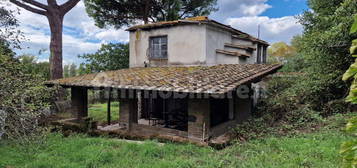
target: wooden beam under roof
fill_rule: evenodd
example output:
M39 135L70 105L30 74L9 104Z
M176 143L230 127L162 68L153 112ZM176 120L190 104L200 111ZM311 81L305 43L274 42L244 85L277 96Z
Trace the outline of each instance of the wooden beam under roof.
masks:
M239 49L252 50L256 50L256 48L252 46L244 45L240 45L228 43L225 43L225 47L238 48Z
M232 35L232 39L233 38L239 39L253 41L248 37L250 36L244 35Z
M247 54L243 54L238 52L234 52L218 49L217 48L216 53L218 53L223 54L231 56L245 57L249 57L251 56Z

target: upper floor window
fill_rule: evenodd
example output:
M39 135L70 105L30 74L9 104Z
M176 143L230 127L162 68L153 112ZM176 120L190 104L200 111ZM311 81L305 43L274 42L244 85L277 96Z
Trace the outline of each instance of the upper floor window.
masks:
M150 58L159 59L167 59L168 55L167 53L168 43L167 36L161 36L157 37L150 37L150 43L149 41L150 49Z

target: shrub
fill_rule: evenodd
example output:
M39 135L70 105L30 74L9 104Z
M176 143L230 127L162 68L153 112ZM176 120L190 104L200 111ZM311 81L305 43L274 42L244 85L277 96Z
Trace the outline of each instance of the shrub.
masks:
M357 165L357 139L354 139L354 140L343 143L340 152L342 154L343 158L343 163L344 167L349 168L355 168ZM354 136L357 136L357 117L353 117L355 118L350 119L346 127L346 131Z
M307 64L304 59L303 55L299 53L297 53L297 54L291 57L289 57L281 70L283 72L299 72L307 66Z
M0 128L4 137L15 140L21 140L25 142L41 134L43 129L39 125L39 118L50 113L50 100L51 100L53 91L44 86L43 81L34 75L24 73L23 68L19 62L19 61L7 55L0 54L0 108L0 124L3 128Z

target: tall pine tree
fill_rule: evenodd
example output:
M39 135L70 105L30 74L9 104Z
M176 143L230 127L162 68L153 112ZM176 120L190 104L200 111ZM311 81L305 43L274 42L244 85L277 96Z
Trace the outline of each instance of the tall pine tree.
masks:
M217 0L132 0L128 1L106 0L85 0L85 4L87 12L95 21L98 27L113 26L117 28L134 24L139 20L143 21L145 23L160 21L176 20L188 17L199 16L203 15L207 16L212 12L217 10L216 6Z

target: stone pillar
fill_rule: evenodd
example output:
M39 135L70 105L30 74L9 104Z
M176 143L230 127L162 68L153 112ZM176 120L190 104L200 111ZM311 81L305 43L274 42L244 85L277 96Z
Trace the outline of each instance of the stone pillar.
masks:
M246 86L250 87L248 88L250 89L248 93L246 93L247 95L242 96L244 97L237 96L234 101L235 101L235 117L237 122L238 120L238 123L241 123L245 121L251 117L253 106L254 108L253 103L254 97L252 88L250 84Z
M209 138L208 135L209 135L210 119L210 106L209 99L189 99L188 106L188 138L192 140L199 141L204 141Z
M119 121L119 125L120 127L124 127L129 131L130 131L132 122L133 123L137 123L137 114L138 112L137 99L122 98L120 101Z
M87 88L81 87L72 87L71 90L71 102L73 113L76 115L77 119L81 119L88 116L88 95Z

